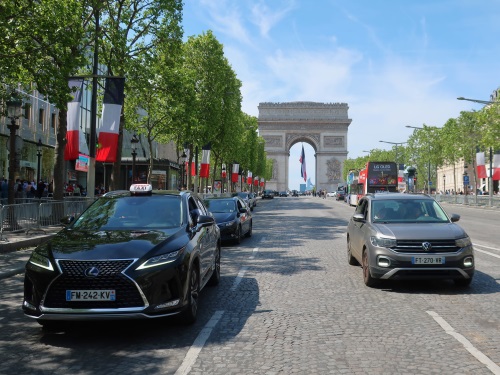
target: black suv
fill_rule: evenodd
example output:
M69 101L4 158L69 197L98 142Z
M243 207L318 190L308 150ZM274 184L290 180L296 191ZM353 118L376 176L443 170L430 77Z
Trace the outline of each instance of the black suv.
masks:
M347 228L347 254L349 265L362 264L364 282L368 286L374 286L382 279L452 279L459 286L468 286L473 278L475 267L473 246L468 235L456 222L461 218L455 214L449 216L432 197L422 194L379 193L366 195L359 202Z
M262 199L273 199L275 194L273 190L269 190L268 189L264 190L262 195Z

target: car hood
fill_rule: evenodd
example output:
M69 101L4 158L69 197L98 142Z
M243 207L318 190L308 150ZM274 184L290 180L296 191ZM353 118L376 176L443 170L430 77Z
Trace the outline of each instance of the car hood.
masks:
M465 232L461 227L454 223L420 223L415 226L415 223L385 224L380 223L378 224L374 224L375 229L384 236L400 239L425 240L440 239L457 239L466 236Z
M55 259L77 259L82 260L140 258L149 253L153 257L157 252L161 254L165 251L166 246L170 250L174 250L185 246L187 239L187 233L184 227L167 230L153 230L149 231L143 230L129 230L99 231L95 232L78 230L73 230L69 228L63 230L50 240L37 248L37 251L52 255Z
M221 223L231 221L235 219L236 218L236 214L235 212L229 213L222 213L212 212L213 215L216 221L216 223Z

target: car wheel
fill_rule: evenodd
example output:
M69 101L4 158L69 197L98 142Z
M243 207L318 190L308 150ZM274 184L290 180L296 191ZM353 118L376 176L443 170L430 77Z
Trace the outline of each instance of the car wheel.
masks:
M377 284L377 280L372 277L370 271L369 267L368 250L364 249L366 250L363 253L362 260L362 264L363 276L364 282L366 286L371 287L375 286Z
M348 236L347 241L347 252L348 264L351 265L359 265L358 261L354 258L352 254L350 238Z
M251 237L252 235L253 225L251 220L250 225L248 232L246 234L247 237Z
M214 270L211 277L208 282L209 287L210 286L216 286L219 284L220 280L220 270L221 250L220 245L218 245L216 250L215 253L214 266Z
M194 264L190 272L189 281L188 299L188 303L182 315L182 319L185 324L192 324L196 321L197 317L198 304L199 290L199 281L198 272Z
M472 280L472 277L468 278L470 279L455 279L454 282L457 287L467 287L471 284Z
M242 239L241 230L241 226L238 226L236 233L235 243L237 244L241 244Z

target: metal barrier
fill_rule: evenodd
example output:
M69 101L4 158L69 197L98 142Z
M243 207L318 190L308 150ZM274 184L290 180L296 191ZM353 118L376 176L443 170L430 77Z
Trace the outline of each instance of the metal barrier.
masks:
M28 200L32 203L25 202L17 204L0 206L0 218L1 222L0 233L0 239L4 240L3 235L4 231L23 231L27 232L34 231L40 231L44 232L43 227L50 226L59 225L62 218L66 216L71 216L78 217L95 199L80 197L73 197L70 199L66 199L62 201L55 201L51 199L45 199L33 201L27 198L23 200Z
M459 204L472 206L487 207L500 208L500 196L479 195L463 195L441 194L437 194L433 197L439 202L443 202L453 204Z

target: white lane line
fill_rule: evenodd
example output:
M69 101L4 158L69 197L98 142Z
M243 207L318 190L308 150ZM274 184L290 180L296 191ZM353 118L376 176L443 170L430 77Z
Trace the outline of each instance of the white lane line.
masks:
M471 342L467 340L464 336L455 331L453 327L450 325L441 317L434 311L426 311L429 315L433 317L436 322L441 326L446 333L452 336L464 346L473 356L487 367L492 373L496 375L500 375L500 367L488 357L480 351L473 346Z
M216 311L212 317L207 323L201 331L188 351L181 365L174 374L177 375L185 375L189 373L198 356L210 335L213 329L220 319L224 313L224 311Z
M477 246L489 249L494 250L500 251L500 249L495 247L492 247L488 246L475 243L473 243L473 246Z
M475 248L474 250L478 252L480 252L491 256L496 257L500 259L500 255L496 254L486 251Z
M257 254L259 250L259 248L254 248L252 252L252 254L249 259L254 259Z
M230 287L230 291L235 291L239 284L242 280L247 269L246 267L243 267L239 272L231 288Z

